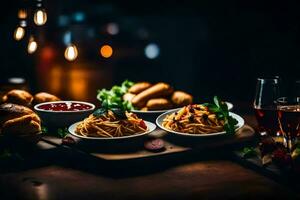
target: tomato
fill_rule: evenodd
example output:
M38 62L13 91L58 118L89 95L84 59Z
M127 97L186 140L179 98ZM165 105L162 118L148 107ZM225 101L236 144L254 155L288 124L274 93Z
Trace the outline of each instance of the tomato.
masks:
M147 127L144 121L145 120L141 120L139 124L142 128L147 129Z

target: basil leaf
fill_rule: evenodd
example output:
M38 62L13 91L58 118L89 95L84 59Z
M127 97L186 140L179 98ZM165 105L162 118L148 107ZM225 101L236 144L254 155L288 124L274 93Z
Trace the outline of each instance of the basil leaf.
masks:
M206 104L206 105L210 111L215 113L220 112L219 106L218 108L215 104Z
M224 120L224 130L229 134L234 134L235 132L235 126L238 122L238 121L229 115L229 112L227 104L219 99L217 96L214 96L213 101L213 103L206 103L202 105L207 106L210 111L216 114L217 118L220 119Z
M124 110L123 110L119 108L112 108L111 110L118 119L127 119L127 117Z
M238 124L238 121L234 118L231 116L229 116L228 119L228 123L232 125L232 126L236 126L234 125Z
M227 104L224 102L219 102L220 108L221 109L223 113L228 114L227 116L229 116L229 112Z
M218 97L216 96L214 96L213 100L216 106L219 107L220 107L219 103L220 101Z
M107 109L103 107L101 108L100 108L93 112L93 114L95 117L99 117L105 115L107 113Z

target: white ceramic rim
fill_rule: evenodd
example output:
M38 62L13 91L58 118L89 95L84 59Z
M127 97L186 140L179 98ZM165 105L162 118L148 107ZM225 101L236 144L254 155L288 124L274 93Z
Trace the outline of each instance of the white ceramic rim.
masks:
M161 121L166 117L166 115L172 114L172 113L177 111L181 109L182 108L179 108L174 111L170 111L162 114L157 117L156 122L157 126L162 129L168 132L173 133L179 135L193 137L208 137L212 136L223 135L227 133L225 131L213 133L205 134L192 134L180 132L175 131L171 130L168 129L162 126L163 125L158 122ZM237 120L238 121L237 128L234 130L236 131L240 129L240 128L244 126L244 119L240 116L234 113L230 112L229 111L230 116L231 116Z
M120 140L124 139L133 138L139 137L147 135L155 130L157 126L155 124L148 121L144 121L148 129L147 131L139 134L129 135L130 136L114 137L91 137L79 135L75 133L76 126L81 122L77 122L69 126L68 130L70 134L76 137L84 139L95 140Z
M34 108L35 110L40 112L55 113L80 113L89 111L93 111L95 109L95 105L91 103L82 101L74 101L71 100L67 101L54 101L41 103L34 106ZM39 106L44 105L50 104L53 103L68 103L66 102L75 103L79 103L91 106L91 108L90 109L74 111L60 111L46 110L38 108Z

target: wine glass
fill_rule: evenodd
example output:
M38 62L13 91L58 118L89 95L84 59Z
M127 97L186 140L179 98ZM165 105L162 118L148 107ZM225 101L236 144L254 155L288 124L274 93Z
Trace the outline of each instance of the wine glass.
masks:
M278 118L279 123L279 127L283 135L284 139L284 144L288 152L291 153L294 149L296 142L297 144L297 139L300 135L300 97L294 96L292 97L282 97L277 100Z
M280 86L281 82L279 76L274 76L276 77L268 78L258 78L257 81L255 97L254 103L255 115L258 123L258 127L260 134L261 135L278 136L280 135L280 131L278 123L277 112L277 105L276 101L280 96Z

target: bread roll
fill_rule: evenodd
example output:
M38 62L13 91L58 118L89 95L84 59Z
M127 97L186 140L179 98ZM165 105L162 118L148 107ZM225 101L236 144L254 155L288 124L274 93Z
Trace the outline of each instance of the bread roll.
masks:
M4 134L9 134L22 136L26 135L30 135L37 134L41 132L41 125L36 121L37 117L36 114L32 114L28 115L25 115L21 117L9 120L4 123L2 129L1 133Z
M148 110L163 110L172 108L172 104L170 100L163 98L154 98L156 99L151 99L147 101L146 108L147 106Z
M33 96L29 93L27 91L21 90L17 90L15 89L10 91L5 95L3 96L2 101L2 102L7 103L12 103L21 105L26 106L30 106L33 99Z
M20 117L26 115L34 114L34 113L30 108L23 106L10 103L0 104L0 127L2 127L3 123L9 120Z
M32 103L37 104L47 102L56 101L60 101L60 97L59 99L57 96L44 92L39 92L41 93L37 93L34 97L34 102Z
M172 94L171 98L172 102L178 107L179 107L191 104L193 101L193 97L189 94L186 93L182 91L176 91Z
M137 94L149 88L150 86L151 88L151 84L148 82L140 82L136 83L132 86L129 88L128 92L133 94Z
M25 135L29 135L36 134L41 132L41 124L40 126L41 121L37 114L36 114L30 109L24 106L8 103L0 105L0 128L1 134Z
M154 85L138 94L132 99L132 104L136 107L140 108L144 107L149 99L160 97L164 97L170 95L173 91L172 87L168 84L164 83L158 83Z

